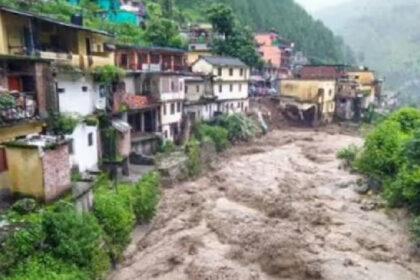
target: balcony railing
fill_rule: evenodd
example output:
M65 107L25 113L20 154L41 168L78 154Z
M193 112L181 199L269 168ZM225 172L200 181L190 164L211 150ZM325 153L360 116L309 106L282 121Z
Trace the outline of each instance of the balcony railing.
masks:
M15 105L7 106L0 107L0 125L5 124L11 124L31 119L35 119L37 116L37 106L35 101L29 98L23 97Z

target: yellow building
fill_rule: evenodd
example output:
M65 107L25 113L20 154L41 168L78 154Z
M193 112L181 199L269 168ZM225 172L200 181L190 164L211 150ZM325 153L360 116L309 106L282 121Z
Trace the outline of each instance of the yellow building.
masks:
M111 45L107 45L110 36L105 32L84 27L80 25L62 22L46 17L27 12L18 11L2 7L0 10L0 54L5 55L28 56L35 56L41 58L53 60L58 63L68 64L83 69L87 69L93 67L114 64L114 55Z
M36 136L29 139L14 141L6 144L7 163L9 171L10 192L32 197L42 201L48 202L56 199L63 194L71 189L71 183L69 153L68 146L66 142L50 136Z
M280 104L283 111L292 119L301 121L315 125L322 123L328 123L332 121L335 110L336 80L320 80L310 79L306 80L300 79L288 79L281 81L279 86L280 98Z
M369 70L350 70L346 72L347 76L349 80L357 82L360 86L360 91L364 96L362 104L362 108L365 109L374 104L375 100L375 96L380 93L376 93L378 86L378 82L375 78L374 72Z
M193 51L190 47L190 50L186 53L187 57L187 64L189 65L193 65L200 57L205 56L211 56L211 50L209 49L193 49Z

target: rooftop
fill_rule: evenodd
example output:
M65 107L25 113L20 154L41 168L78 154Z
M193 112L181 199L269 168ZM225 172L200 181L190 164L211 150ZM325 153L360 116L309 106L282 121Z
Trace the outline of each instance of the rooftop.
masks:
M107 36L111 36L111 35L104 31L91 28L83 26L65 22L49 17L41 15L36 14L31 12L24 11L12 9L2 6L0 6L0 11L23 16L36 19L47 22L55 24L74 29L83 30L95 33L101 34Z
M183 53L187 52L183 49L169 47L153 46L144 46L129 44L119 44L118 43L117 48L124 49L134 49L148 51L156 51L169 52Z
M203 59L209 63L213 65L220 66L233 66L246 67L247 65L239 59L238 58L219 56L202 56L199 58Z
M30 148L36 148L53 149L58 146L65 144L67 144L67 140L63 138L58 136L38 135L34 135L30 136L26 137L28 138L16 140L5 144L7 146L13 147Z

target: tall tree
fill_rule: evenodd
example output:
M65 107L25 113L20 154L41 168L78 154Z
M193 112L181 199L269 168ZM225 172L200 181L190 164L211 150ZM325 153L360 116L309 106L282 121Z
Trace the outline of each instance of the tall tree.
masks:
M169 19L173 18L174 14L174 7L175 5L174 0L160 0L159 2L162 9L163 15L164 17Z
M231 8L226 5L222 4L212 4L210 8L207 11L208 18L213 27L215 31L227 37L232 35L234 30L235 24L235 17L233 12Z

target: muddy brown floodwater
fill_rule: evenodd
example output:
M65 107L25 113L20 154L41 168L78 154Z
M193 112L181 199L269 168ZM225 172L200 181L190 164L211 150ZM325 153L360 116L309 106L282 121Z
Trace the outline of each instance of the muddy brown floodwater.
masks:
M342 280L409 280L420 279L420 266L418 260L410 256L412 246L410 241L404 216L396 211L386 211L378 198L357 195L352 186L358 177L340 169L340 162L335 158L336 150L352 143L362 145L362 140L357 137L310 131L276 131L250 145L233 148L224 159L219 162L217 170L196 181L182 184L172 189L164 190L158 213L147 233L137 232L124 260L110 276L112 280L144 279L177 280L189 279L202 280L319 279Z

